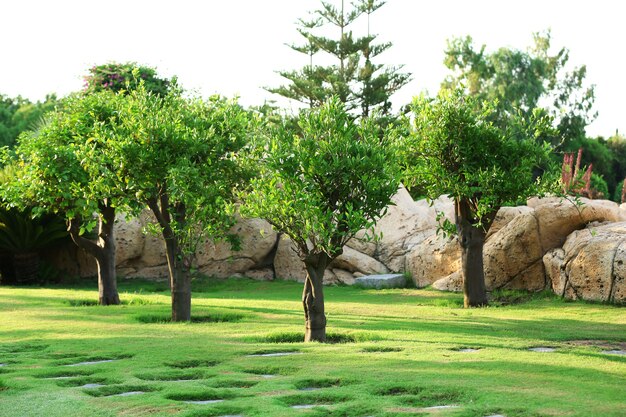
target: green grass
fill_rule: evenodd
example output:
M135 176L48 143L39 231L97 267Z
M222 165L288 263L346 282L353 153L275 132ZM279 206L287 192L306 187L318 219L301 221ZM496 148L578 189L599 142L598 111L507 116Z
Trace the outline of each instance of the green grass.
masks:
M508 417L593 416L619 417L626 415L626 357L601 353L610 347L626 349L626 309L610 305L563 301L551 295L504 291L494 294L493 306L480 309L462 309L462 295L425 289L369 290L343 286L325 288L328 329L332 344L302 343L303 321L300 284L291 282L262 282L235 280L195 280L191 323L169 322L170 296L163 284L139 281L119 282L123 305L102 307L92 303L98 297L93 282L81 282L73 288L0 287L0 416L177 416L190 417L236 415L253 416L420 416L483 417L498 414ZM530 352L528 347L554 346L554 353ZM293 355L264 357L250 355L293 351ZM458 408L425 411L426 407L455 404ZM224 400L214 404L193 404L185 401ZM293 405L312 405L312 409L292 409ZM85 389L84 384L104 385ZM129 391L142 394L119 396ZM71 366L85 361L97 363ZM463 348L478 349L466 353Z

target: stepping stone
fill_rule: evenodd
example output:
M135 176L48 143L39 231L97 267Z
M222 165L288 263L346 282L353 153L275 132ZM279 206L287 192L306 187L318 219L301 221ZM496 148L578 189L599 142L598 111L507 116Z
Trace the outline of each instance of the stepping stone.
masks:
M383 289L384 288L406 288L406 277L402 274L382 274L380 275L369 275L360 277L355 279L355 284L367 288Z
M182 401L185 403L189 404L193 404L202 405L219 403L225 401L223 400L220 399L216 400L192 400Z
M527 349L530 351L547 353L550 352L555 352L556 350L555 348L551 347L534 347Z
M319 390L322 388L314 387L307 387L305 388L300 388L299 391L314 391Z
M478 352L479 350L480 349L468 348L463 348L461 349L457 349L456 351L464 353L469 353Z
M421 407L420 411L427 411L444 409L448 409L459 408L459 406L455 405L441 405L439 406L434 406L422 408Z
M263 378L267 379L276 377L276 375L266 374L262 374L264 375L259 375Z
M46 379L56 380L60 380L76 378L76 376L61 376L57 377L53 377L45 378Z
M105 386L106 385L95 383L88 383L79 387L80 388L97 388Z
M487 417L505 417L504 415L496 414L498 415L494 415L486 416Z
M145 392L141 391L129 391L131 392L126 392L109 396L110 397L120 396L121 397L137 395L146 393Z
M249 357L273 357L286 356L293 355L302 354L302 352L296 352L292 351L290 352L278 352L272 353L258 354L254 354L246 355Z
M626 355L626 350L621 350L615 349L613 350L606 350L601 352L605 354L618 355Z
M311 409L315 407L321 406L325 406L324 405L316 404L304 404L302 405L297 405L291 406L291 408L296 409Z
M0 367L3 367L8 365L5 363L0 363Z
M111 360L107 360L89 361L81 362L73 364L65 365L66 366L72 367L74 366L91 365L95 364L106 363L116 361L113 359L109 359Z

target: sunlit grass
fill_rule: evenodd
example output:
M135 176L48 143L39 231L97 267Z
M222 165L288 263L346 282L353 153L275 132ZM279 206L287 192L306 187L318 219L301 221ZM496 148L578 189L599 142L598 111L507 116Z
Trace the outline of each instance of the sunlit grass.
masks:
M493 307L463 310L461 295L425 289L369 290L347 287L325 287L330 344L304 343L301 284L290 282L262 282L234 280L195 280L191 323L170 323L170 296L163 284L138 281L120 283L122 306L94 306L97 295L92 282L80 283L79 288L0 288L0 416L210 416L233 415L256 416L381 416L440 415L462 417L482 417L499 414L509 417L577 416L625 416L626 357L602 353L609 348L626 348L626 311L623 307L563 301L548 294L495 293ZM530 352L529 347L555 347L552 353ZM426 407L455 404L458 408L428 411ZM310 405L312 409L292 409L293 405ZM189 401L221 401L202 405ZM267 353L288 355L252 356ZM85 389L86 384L104 385Z

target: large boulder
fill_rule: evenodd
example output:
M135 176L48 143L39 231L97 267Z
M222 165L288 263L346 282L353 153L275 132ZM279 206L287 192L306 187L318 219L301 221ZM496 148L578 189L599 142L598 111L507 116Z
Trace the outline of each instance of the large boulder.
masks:
M377 260L346 245L343 249L343 253L336 258L330 265L331 268L336 268L354 273L355 271L365 275L382 274L387 274L389 271L386 266Z
M400 272L405 269L406 255L411 249L422 242L428 237L432 235L434 229L438 226L437 213L443 213L446 218L454 222L454 206L452 200L444 196L429 203L425 200L414 201L405 188L401 187L391 200L393 204L389 206L387 212L377 223L375 230L377 234L382 236L377 245L376 258L380 261L391 271Z
M414 247L406 256L406 268L415 283L416 287L421 288L431 284L460 270L461 266L461 250L457 238L445 237L441 234L438 234L433 230L430 236L426 238L423 242Z
M591 225L584 229L572 233L567 239L563 247L551 250L544 256L543 260L547 274L550 279L554 292L566 298L618 303L626 303L626 222L617 222L598 225Z

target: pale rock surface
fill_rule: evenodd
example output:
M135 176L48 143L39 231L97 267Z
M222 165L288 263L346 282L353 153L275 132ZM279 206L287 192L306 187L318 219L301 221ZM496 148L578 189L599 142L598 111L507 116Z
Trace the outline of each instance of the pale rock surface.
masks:
M421 288L431 284L461 269L461 249L457 239L445 237L441 234L437 234L434 232L420 244L414 247L406 256L406 269L410 274L417 288Z
M345 246L341 255L331 262L330 267L345 270L351 272L359 272L366 275L375 274L387 274L389 271L385 265L375 259L348 246Z
M543 259L546 271L552 283L552 287L555 293L566 298L618 303L626 303L626 222L617 222L598 225L591 225L585 229L576 231L569 236L562 249L558 248L548 252Z

